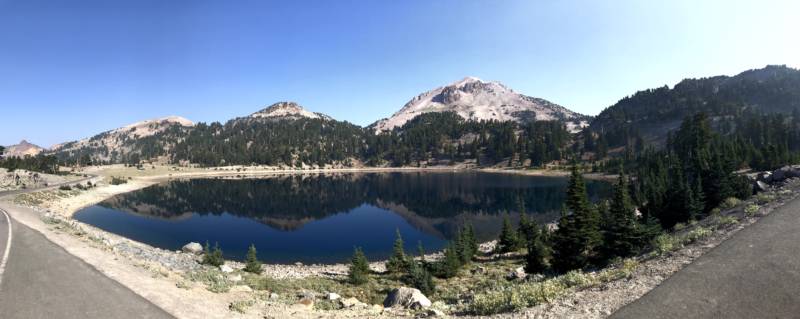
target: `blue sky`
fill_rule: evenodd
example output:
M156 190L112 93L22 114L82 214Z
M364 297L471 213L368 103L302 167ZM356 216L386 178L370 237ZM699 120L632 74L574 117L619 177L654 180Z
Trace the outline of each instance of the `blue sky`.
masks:
M0 0L0 144L8 146L24 138L44 146L92 135L136 121L176 114L197 121L222 121L251 113L277 101L294 100L311 110L362 125L390 115L417 94L468 76L500 81L519 92L546 99L585 114L595 114L625 96L642 89L678 83L682 78L736 73L772 63L800 67L799 1L424 1L203 1L199 0L75 1Z

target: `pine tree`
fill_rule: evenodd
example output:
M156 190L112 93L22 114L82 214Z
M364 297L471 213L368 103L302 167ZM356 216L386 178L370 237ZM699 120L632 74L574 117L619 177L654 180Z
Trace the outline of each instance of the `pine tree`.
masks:
M399 273L403 271L406 267L407 259L404 250L404 244L398 228L396 231L396 239L394 243L393 249L393 253L386 263L386 267L388 271L395 273Z
M598 249L603 240L599 228L599 217L596 211L590 207L584 181L576 165L573 165L572 171L567 190L567 198L565 202L572 214L563 215L559 222L559 228L554 235L554 242L553 265L557 271L564 272L585 267L596 261L598 257Z
M369 280L369 266L368 261L361 248L354 248L354 253L352 258L348 276L350 283L356 285L361 285L367 283Z
M503 221L503 225L500 236L499 240L498 245L499 252L504 253L515 251L519 246L519 239L517 235L517 231L514 230L509 219L506 214Z
M439 262L438 267L438 276L442 278L451 278L456 276L462 265L460 257L453 244L451 243L449 247L445 249L443 259Z
M250 244L246 258L246 265L244 271L256 274L262 274L262 266L261 262L257 259L257 251L254 245Z
M612 198L609 209L607 225L604 233L605 237L603 248L604 256L606 260L616 257L624 257L629 256L638 251L644 243L642 228L637 219L635 212L635 208L631 200L629 193L627 179L621 168L617 183L614 186Z
M550 249L543 240L542 236L536 231L534 236L528 243L527 248L528 252L525 259L526 262L525 267L525 272L530 274L541 273L548 269L548 259L550 255Z
M428 295L432 294L435 290L435 285L431 274L426 268L424 263L418 263L412 260L408 263L408 267L406 277L406 282L415 288L419 289L424 294Z
M219 266L223 265L225 261L224 259L222 250L219 248L219 244L216 242L213 250L211 250L208 242L208 240L205 245L204 250L203 264L215 266Z

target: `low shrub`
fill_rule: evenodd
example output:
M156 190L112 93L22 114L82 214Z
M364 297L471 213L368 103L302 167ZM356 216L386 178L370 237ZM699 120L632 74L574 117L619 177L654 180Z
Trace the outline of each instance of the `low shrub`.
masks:
M685 235L684 238L683 242L686 244L696 242L696 241L707 237L711 235L712 231L710 229L703 227L697 227Z
M68 191L72 190L72 187L68 185L63 185L59 187L59 190Z
M726 199L720 204L720 209L725 210L733 208L737 206L741 203L741 200L737 198L733 197L730 197Z
M758 211L761 208L757 205L755 204L751 204L747 206L746 206L744 210L745 215L749 217L751 217L755 215Z
M128 180L122 177L112 177L111 181L111 185L118 185L125 184L129 181Z
M660 234L654 238L651 244L655 252L659 255L667 253L679 248L681 245L679 241L675 237L668 234Z

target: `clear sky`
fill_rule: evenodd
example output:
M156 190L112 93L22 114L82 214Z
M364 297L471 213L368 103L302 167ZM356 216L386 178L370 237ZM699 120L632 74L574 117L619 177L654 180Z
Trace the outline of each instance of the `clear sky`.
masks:
M362 125L390 115L417 94L468 76L500 81L519 92L549 100L591 116L637 90L678 83L682 78L736 73L770 64L800 65L800 1L674 1L570 1L566 0L480 1L457 0L381 1L312 1L90 0L80 1L0 0L0 145L10 145L24 138L44 146L89 136L136 121L177 114L195 121L221 121L247 115L277 101L294 100L311 110Z

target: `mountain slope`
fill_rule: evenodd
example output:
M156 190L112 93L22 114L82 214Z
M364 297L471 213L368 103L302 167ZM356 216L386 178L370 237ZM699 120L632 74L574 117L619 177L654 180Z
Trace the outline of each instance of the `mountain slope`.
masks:
M195 123L178 115L143 121L130 124L123 127L101 133L92 137L66 143L54 145L48 153L55 155L61 160L75 162L87 156L94 162L108 162L112 163L125 162L138 162L138 158L149 158L164 155L176 139L174 135L185 129L193 127ZM162 136L170 132L171 137Z
M768 66L764 68L746 71L732 77L724 76L683 80L672 88L665 87L640 91L603 110L591 123L590 130L596 133L603 133L611 146L619 146L639 135L647 142L664 142L667 132L677 128L685 117L700 112L706 113L713 119L718 120L726 116L740 116L746 113L791 113L800 107L800 71L784 66Z
M372 125L378 133L400 127L405 123L423 113L436 112L454 112L463 118L470 120L491 120L524 122L548 120L557 120L565 122L572 120L584 120L586 117L543 99L531 97L517 93L499 82L486 82L474 77L468 77L449 85L437 88L419 95L414 98L389 118L378 121ZM569 129L580 125L578 124L568 124Z
M329 116L321 113L311 112L294 102L278 102L260 111L254 113L249 116L250 118L269 119L297 119L304 118L313 119L334 120Z
M41 147L30 143L23 139L19 144L8 146L3 153L3 156L8 157L16 157L35 156L43 152L45 150Z

